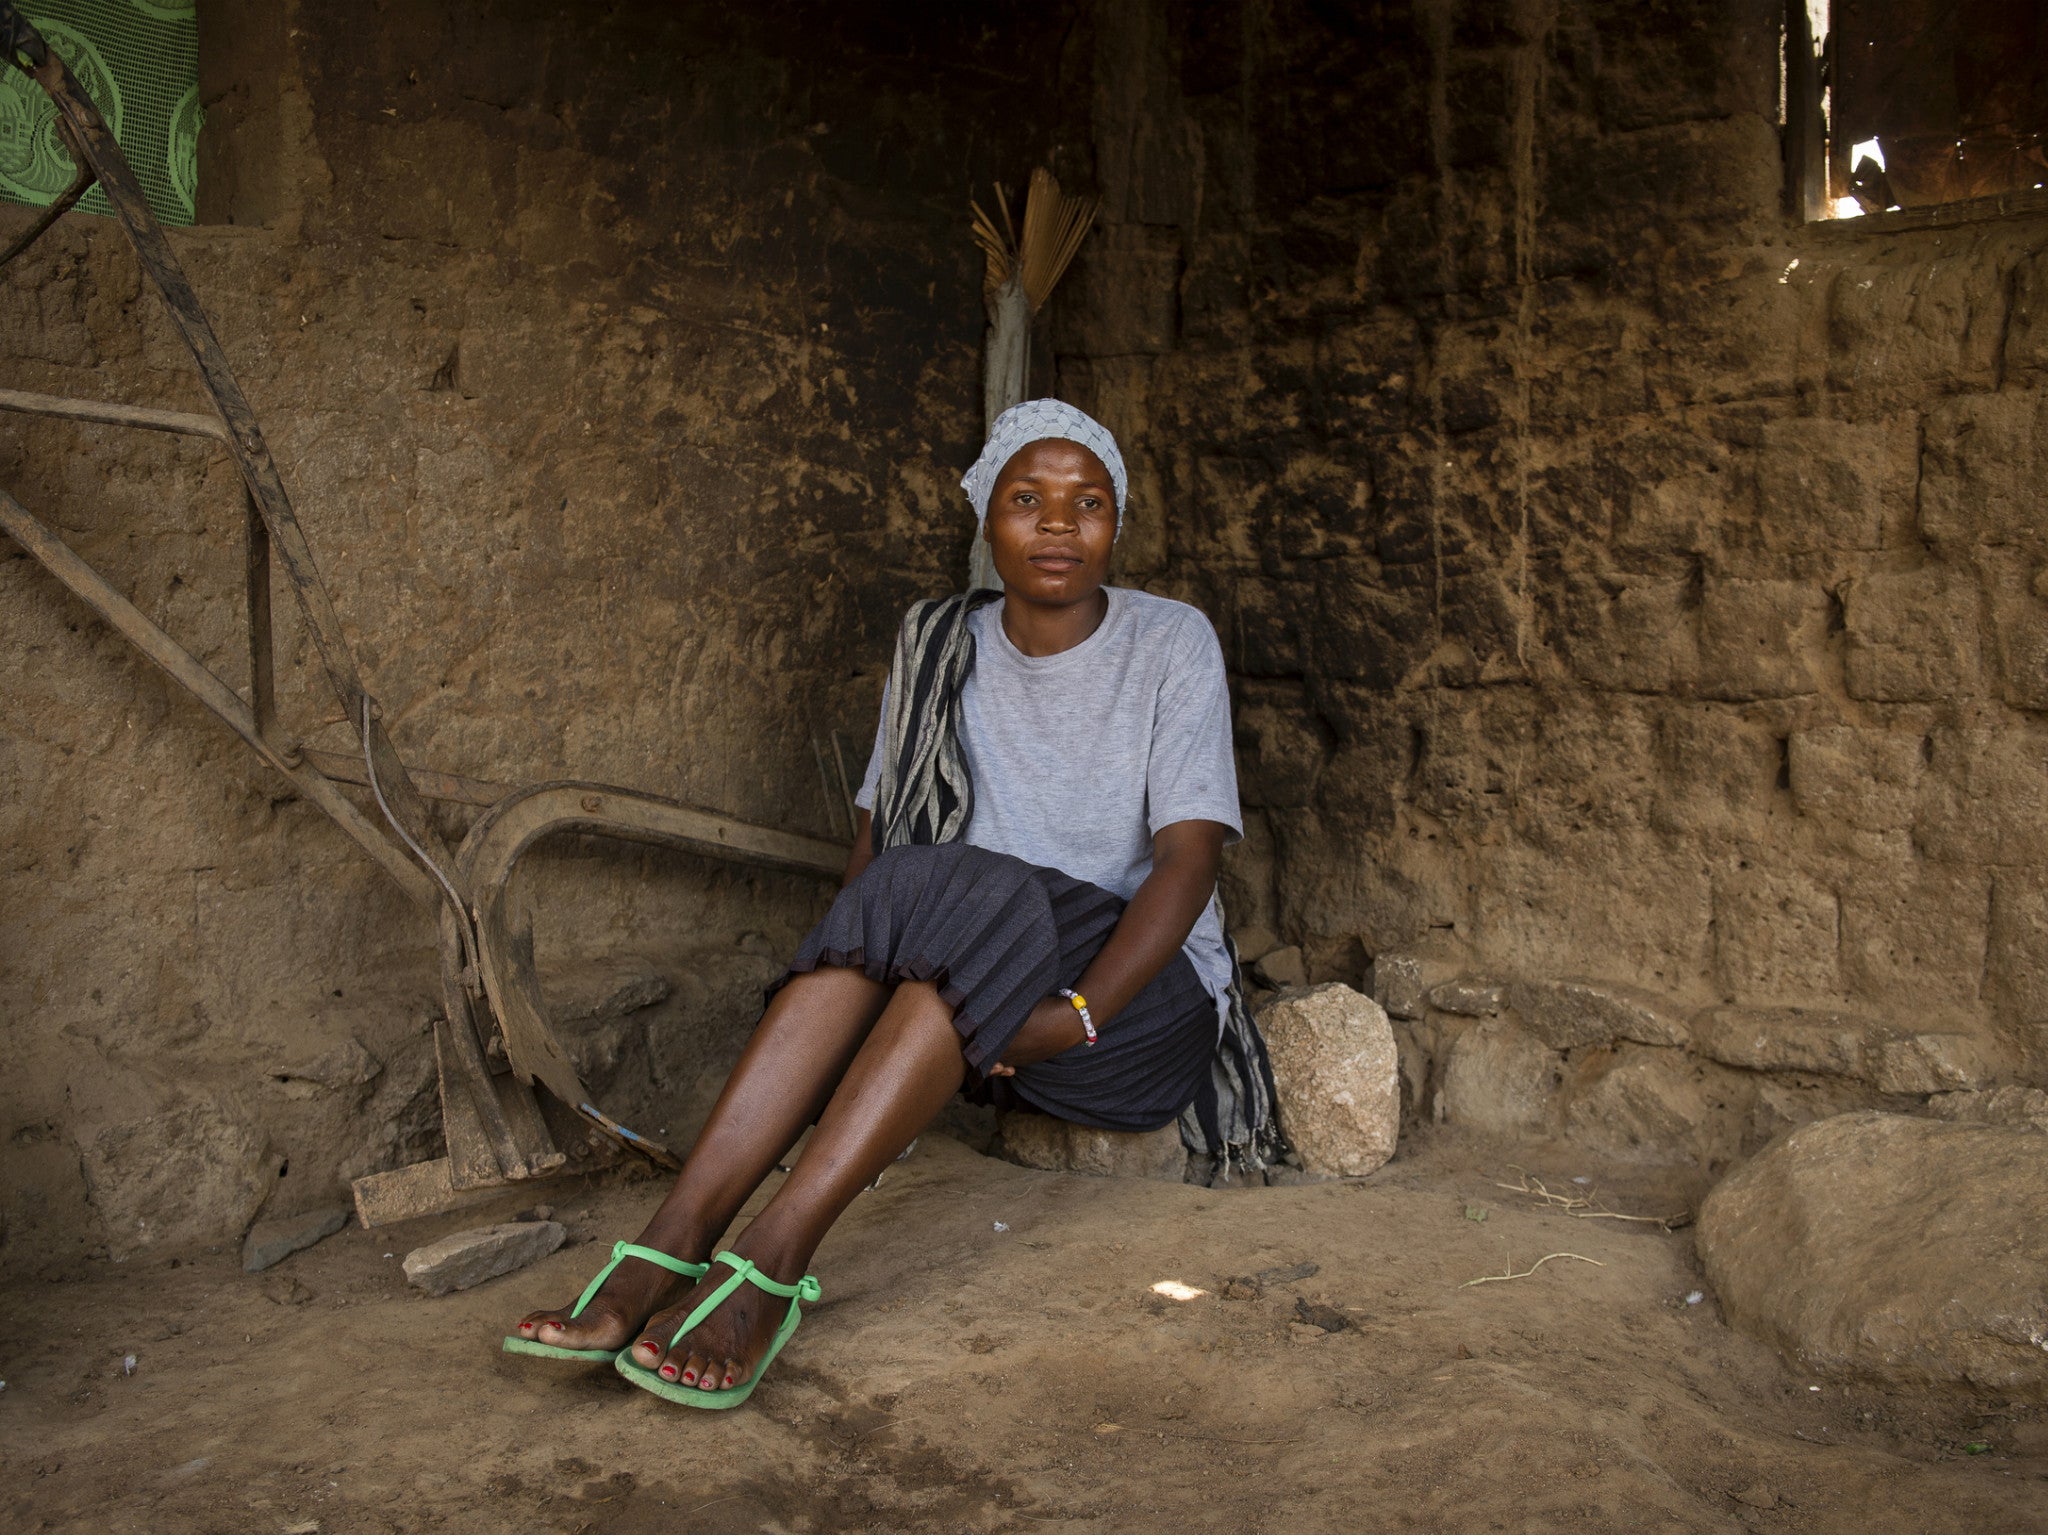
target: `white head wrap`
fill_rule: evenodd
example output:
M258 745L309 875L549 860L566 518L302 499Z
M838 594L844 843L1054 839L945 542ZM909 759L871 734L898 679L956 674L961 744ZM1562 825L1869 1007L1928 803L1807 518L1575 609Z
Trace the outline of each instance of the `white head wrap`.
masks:
M988 505L1000 471L1013 455L1029 444L1046 439L1064 439L1078 444L1092 451L1109 471L1114 488L1119 536L1127 497L1127 472L1113 435L1092 417L1070 405L1048 397L1019 403L1000 414L980 455L960 482L976 512L978 525L985 522Z

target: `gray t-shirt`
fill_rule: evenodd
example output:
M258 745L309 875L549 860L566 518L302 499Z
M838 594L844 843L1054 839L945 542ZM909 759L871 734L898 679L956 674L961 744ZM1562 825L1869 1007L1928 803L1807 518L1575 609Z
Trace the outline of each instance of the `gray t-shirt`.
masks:
M1131 589L1108 587L1108 611L1097 630L1079 645L1050 657L1027 657L1010 641L1001 624L1001 603L988 604L971 615L977 659L962 696L961 735L976 794L964 841L1092 882L1128 900L1151 871L1154 833L1173 822L1200 818L1224 824L1233 842L1242 835L1227 686L1220 644L1205 615L1190 605ZM1183 946L1198 975L1223 1011L1230 970L1214 896ZM856 804L872 811L881 763L880 726Z

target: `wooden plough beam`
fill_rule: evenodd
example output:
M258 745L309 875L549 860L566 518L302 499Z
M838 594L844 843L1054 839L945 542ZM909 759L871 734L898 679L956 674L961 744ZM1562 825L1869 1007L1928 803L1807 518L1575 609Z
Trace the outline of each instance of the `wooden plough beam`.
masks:
M529 934L509 895L522 855L554 832L608 836L773 868L837 876L846 850L833 842L748 824L640 791L560 780L522 788L407 768L385 731L253 412L182 269L106 124L71 72L10 0L0 0L0 53L37 82L58 109L59 132L80 168L70 198L98 182L194 361L216 416L0 389L0 410L207 438L220 444L233 460L244 485L249 683L246 699L153 622L6 490L0 488L0 528L333 820L426 912L437 914L444 1010L435 1037L447 1157L356 1181L358 1214L367 1226L442 1209L505 1183L579 1169L623 1146L669 1168L679 1165L667 1148L610 1118L595 1104L546 1018ZM282 567L342 712L357 735L359 756L306 748L283 728L276 710L271 605L273 566ZM485 807L458 850L449 850L426 813L428 798ZM338 786L369 787L383 826ZM9 249L1 267L53 221L44 217Z

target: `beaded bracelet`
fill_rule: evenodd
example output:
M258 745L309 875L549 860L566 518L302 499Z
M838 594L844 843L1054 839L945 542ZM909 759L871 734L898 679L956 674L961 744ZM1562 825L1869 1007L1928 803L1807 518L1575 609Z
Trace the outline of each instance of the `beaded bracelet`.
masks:
M1097 1044L1098 1036L1089 1007L1084 997L1073 989L1061 988L1058 994L1069 1001L1079 1014L1082 1022L1086 1045L1091 1047Z

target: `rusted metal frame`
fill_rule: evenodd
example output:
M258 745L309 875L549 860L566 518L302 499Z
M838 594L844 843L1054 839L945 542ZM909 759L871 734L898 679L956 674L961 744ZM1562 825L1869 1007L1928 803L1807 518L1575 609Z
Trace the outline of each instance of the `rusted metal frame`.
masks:
M67 123L75 146L97 178L144 271L158 291L173 325L187 346L227 431L226 441L298 599L323 667L348 719L360 731L398 823L454 880L446 847L431 824L424 803L372 706L365 724L363 702L368 697L341 624L257 422L195 294L106 123L55 50L50 49L9 0L0 0L0 36L33 65L31 73Z
M101 402L9 389L0 389L0 410L52 417L86 423L122 426L204 437L225 444L229 442L228 432L218 418L113 402Z
M265 737L249 704L145 615L8 492L0 488L0 527L69 589L180 686L221 719L310 800L332 817L416 903L429 911L444 904L433 882L333 784L317 772L289 761Z
M478 819L465 839L457 858L470 889L483 982L513 1071L523 1083L536 1080L602 1132L667 1167L679 1162L663 1145L612 1120L596 1108L548 1020L533 960L530 930L513 918L507 892L523 855L542 838L557 833L584 833L654 844L773 868L835 877L843 872L846 849L837 843L750 825L657 796L600 784L565 781L537 785L507 796ZM443 927L444 994L451 1015L470 1005L465 989L455 983L459 972L453 930Z

